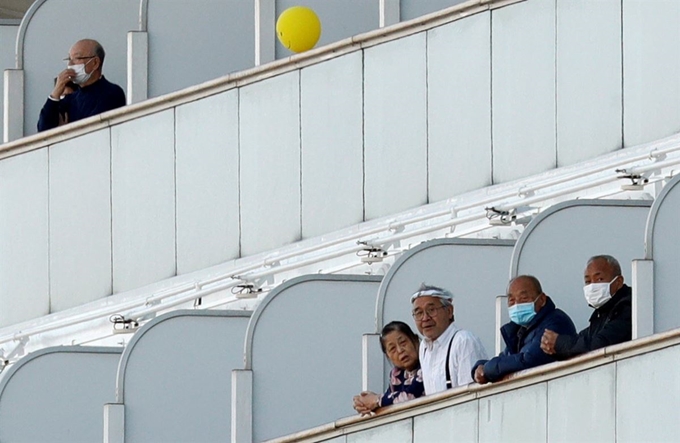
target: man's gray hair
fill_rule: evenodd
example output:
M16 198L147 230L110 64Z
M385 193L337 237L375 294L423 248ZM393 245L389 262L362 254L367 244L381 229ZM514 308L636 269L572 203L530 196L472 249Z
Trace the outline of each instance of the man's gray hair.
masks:
M617 259L612 256L608 255L597 255L593 256L587 261L586 268L596 261L603 260L611 267L615 275L621 275L621 267Z

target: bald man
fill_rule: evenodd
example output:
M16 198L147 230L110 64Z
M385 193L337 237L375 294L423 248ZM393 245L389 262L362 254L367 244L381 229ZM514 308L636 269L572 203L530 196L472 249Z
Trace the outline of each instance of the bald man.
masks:
M102 74L105 52L103 48L97 41L90 39L84 39L75 43L71 48L67 60L67 68L58 75L53 89L41 111L38 123L38 131L44 131L59 126L59 115L65 116L67 123L73 122L124 106L126 101L124 92L121 87L108 81ZM65 95L64 90L69 82L75 83L80 88L71 94Z

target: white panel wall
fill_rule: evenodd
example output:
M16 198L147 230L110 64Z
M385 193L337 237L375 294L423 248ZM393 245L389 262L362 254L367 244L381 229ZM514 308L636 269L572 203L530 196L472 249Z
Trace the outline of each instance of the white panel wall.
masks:
M177 273L181 274L201 269L238 257L239 253L239 207L238 90L232 90L206 99L179 106L176 110L176 133L177 227Z
M380 442L403 443L412 443L412 420L409 419L396 422L348 435L346 439L347 443L371 443Z
M616 401L616 365L608 365L581 373L577 385L572 377L555 379L548 383L548 442L611 442L616 441L615 423Z
M0 73L6 69L11 69L15 68L15 58L16 38L19 20L6 21L0 20ZM0 141L3 141L3 126L1 123L4 118L4 106L2 106L4 99L4 88L0 88Z
M365 106L364 110L365 158L365 217L369 219L402 211L428 202L427 189L426 53L426 34L422 33L367 49L364 53L364 80Z
M301 235L300 206L300 129L299 72L295 71L258 83L243 87L240 92L241 200L241 253L247 255L263 251L299 240Z
M624 76L624 140L627 147L655 140L680 131L680 58L677 53L680 42L680 2L673 0L623 0Z
M321 23L322 30L321 35L316 47L320 47L355 35L379 28L379 0L343 0L339 2L335 0L306 0L302 2L298 0L268 0L275 2L275 12L276 20L287 9L293 6L301 5L306 6L315 11ZM277 60L294 54L280 43L277 37L275 50Z
M479 399L479 443L495 443L499 441L508 442L546 441L547 429L547 393L545 382L490 397Z
M221 0L148 0L147 27L149 38L149 97L154 97L171 92L254 66L255 45L254 0L227 1Z
M492 11L492 32L493 164L493 177L495 183L507 181L548 170L556 166L555 103L555 0L533 0Z
M130 121L112 128L112 197L113 243L113 293L135 288L175 275L175 189L174 110L170 109L141 119ZM148 131L149 126L155 131Z
M127 32L138 28L139 12L139 0L50 0L43 3L32 18L26 30L24 49L25 89L25 135L36 133L39 113L54 85L54 79L65 67L63 60L67 55L72 44L83 38L92 38L98 40L104 47L106 54L103 71L106 78L126 90L126 70Z
M670 330L680 326L680 320L677 313L680 309L680 300L677 295L677 290L680 279L679 271L680 260L677 246L679 241L678 220L680 216L680 187L677 183L677 177L672 182L666 185L670 191L664 195L663 200L657 200L654 204L660 204L652 226L649 222L646 230L654 229L650 245L645 245L652 248L652 257L648 257L654 259L654 332L660 332Z
M48 246L48 156L47 149L42 149L0 161L0 325L5 326L49 313Z
M622 148L621 6L621 0L568 0L557 2L557 156L558 166L569 165Z
M680 347L677 346L627 360L617 362L616 432L617 443L656 442L666 442L677 441L680 430L680 423L677 412L680 408L680 373L672 368L680 366Z
M401 21L410 20L414 18L459 4L464 2L467 0L429 0L425 1L421 0L400 0L400 13Z
M479 412L479 401L473 401L454 407L440 410L424 415L413 417L413 443L450 442L476 442L478 438Z
M363 151L362 110L363 106L362 73L363 58L361 51L301 70L301 122L302 152L302 236L306 238L316 236L361 222L363 218Z
M52 312L76 306L111 294L112 287L111 238L111 210L110 189L111 185L110 144L110 129L95 132L51 146L49 154L49 204L50 308Z
M430 201L439 201L467 191L491 185L491 128L490 13L482 13L429 31L427 44L428 126L428 184Z

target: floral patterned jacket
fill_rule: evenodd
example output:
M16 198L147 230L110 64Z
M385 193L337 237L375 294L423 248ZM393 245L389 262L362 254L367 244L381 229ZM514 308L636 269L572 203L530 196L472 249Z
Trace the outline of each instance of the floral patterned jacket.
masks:
M390 374L390 385L380 400L381 407L404 402L420 397L424 395L424 387L422 373L419 365L416 369L410 371L394 367Z

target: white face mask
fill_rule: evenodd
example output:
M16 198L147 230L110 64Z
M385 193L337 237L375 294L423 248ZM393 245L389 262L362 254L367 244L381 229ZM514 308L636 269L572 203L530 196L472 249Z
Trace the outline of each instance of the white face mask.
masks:
M71 69L75 71L76 75L72 80L72 82L78 85L81 85L89 80L92 74L93 73L86 73L85 68L85 64L78 64L74 65L68 65L68 69ZM92 59L87 62L88 64Z
M610 286L618 277L617 275L611 282L607 283L592 283L588 285L584 286L584 295L586 300L588 304L597 309L602 306L611 299L612 295L610 293Z

